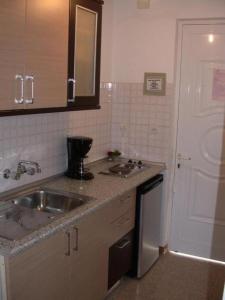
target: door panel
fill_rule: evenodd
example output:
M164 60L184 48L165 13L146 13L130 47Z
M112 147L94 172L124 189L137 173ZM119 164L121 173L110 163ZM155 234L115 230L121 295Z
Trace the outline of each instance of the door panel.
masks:
M21 98L21 82L18 78L17 83L15 78L16 74L23 75L24 71L24 46L25 14L25 0L18 0L12 1L6 0L2 0L0 3L0 72L0 110L4 110L17 109L23 108L23 104L20 105L15 103L15 98Z
M172 239L171 245L173 250L214 259L225 260L225 203L224 199L225 187L225 55L225 24L205 25L183 25L181 50L182 54L181 67L178 132L177 149L177 162L181 167L176 169L175 184L175 192L173 210ZM213 35L212 41L210 41L210 35Z
M93 212L89 215L81 220L74 228L71 235L71 246L72 244L70 271L70 280L74 283L70 285L70 300L103 300L107 291L108 269L108 247L107 242L108 230L105 213L105 207L95 212Z
M76 86L71 84L69 85L68 92L69 106L78 108L85 108L89 109L94 108L99 108L100 77L100 67L101 45L102 10L102 3L97 1L81 0L70 0L70 11L69 46L69 54L68 75L69 79L76 79Z
M65 107L67 104L67 64L68 46L69 2L68 0L47 0L43 1L35 0L29 0L27 3L26 39L26 74L29 75L34 76L34 100L33 104L27 104L28 109L36 108L59 107ZM26 94L28 98L31 98L31 79L26 82Z
M7 299L12 300L69 300L69 295L68 293L70 284L69 279L69 258L65 254L68 250L68 242L66 232L59 232L53 236L46 239L47 240L40 241L31 248L22 253L8 259L6 263L7 287L9 295Z

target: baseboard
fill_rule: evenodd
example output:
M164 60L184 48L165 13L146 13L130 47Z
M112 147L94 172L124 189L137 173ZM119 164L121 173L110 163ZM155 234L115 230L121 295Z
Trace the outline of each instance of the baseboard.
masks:
M108 290L106 297L107 296L108 297L114 290L118 288L118 287L121 283L122 279L118 281Z
M164 245L166 246L159 246L159 255L164 255L169 251L168 248L168 244Z

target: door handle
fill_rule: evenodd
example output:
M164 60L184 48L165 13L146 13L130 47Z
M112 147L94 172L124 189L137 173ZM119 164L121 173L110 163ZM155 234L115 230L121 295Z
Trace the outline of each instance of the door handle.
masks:
M181 162L182 161L190 161L191 159L191 157L185 156L184 156L180 153L178 153L177 156L178 163L177 164L177 168L180 169L181 165L180 161Z
M67 237L67 253L66 251L65 256L70 256L70 243L71 235L69 231L68 231L65 233Z
M15 78L16 84L18 80L20 80L21 86L21 94L19 99L16 97L15 96L14 102L17 104L22 104L24 101L24 79L22 75L21 74L17 74L16 76L15 74ZM17 88L16 89L17 91Z
M180 153L177 154L177 159L180 160L185 160L190 161L191 159L191 157L185 156L184 156Z
M26 99L25 102L27 104L33 104L34 100L34 76L30 75L29 75L25 76L26 83L27 82L29 82L27 81L31 82L31 97Z
M79 231L77 227L73 227L74 235L74 244L73 251L78 251L79 241Z
M76 80L72 78L69 78L68 81L68 86L71 82L73 86L72 98L70 98L69 97L68 102L73 103L75 102L75 90Z

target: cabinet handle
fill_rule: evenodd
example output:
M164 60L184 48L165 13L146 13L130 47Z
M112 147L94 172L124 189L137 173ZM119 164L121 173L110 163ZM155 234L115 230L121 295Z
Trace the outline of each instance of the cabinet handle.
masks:
M74 230L75 238L74 237L75 246L73 247L73 251L78 251L78 246L79 232L77 227L74 227L73 230Z
M67 248L67 252L65 254L66 256L70 256L70 235L71 235L69 231L66 232L67 238L67 243L68 241Z
M34 76L30 75L26 75L28 76L25 76L25 80L28 81L32 82L31 83L31 98L26 99L25 102L27 104L33 104L34 100Z
M126 239L125 239L122 244L116 246L116 248L121 249L123 249L131 243L131 241Z
M16 81L20 80L21 86L21 96L18 100L17 97L15 97L14 102L17 104L22 104L24 101L24 79L22 75L18 74L16 75L15 76L15 81L18 82Z
M69 78L68 80L68 84L72 83L73 85L73 89L72 98L67 100L69 101L67 102L74 103L75 101L75 90L76 80L72 78Z

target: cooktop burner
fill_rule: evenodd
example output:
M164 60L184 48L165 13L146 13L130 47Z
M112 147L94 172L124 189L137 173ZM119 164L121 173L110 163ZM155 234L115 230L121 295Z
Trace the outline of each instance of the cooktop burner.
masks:
M137 173L138 173L146 169L147 168L149 168L149 166L144 163L140 160L138 161L129 159L127 162L124 162L116 164L105 171L99 173L106 175L113 175L121 177L125 177L125 178Z

